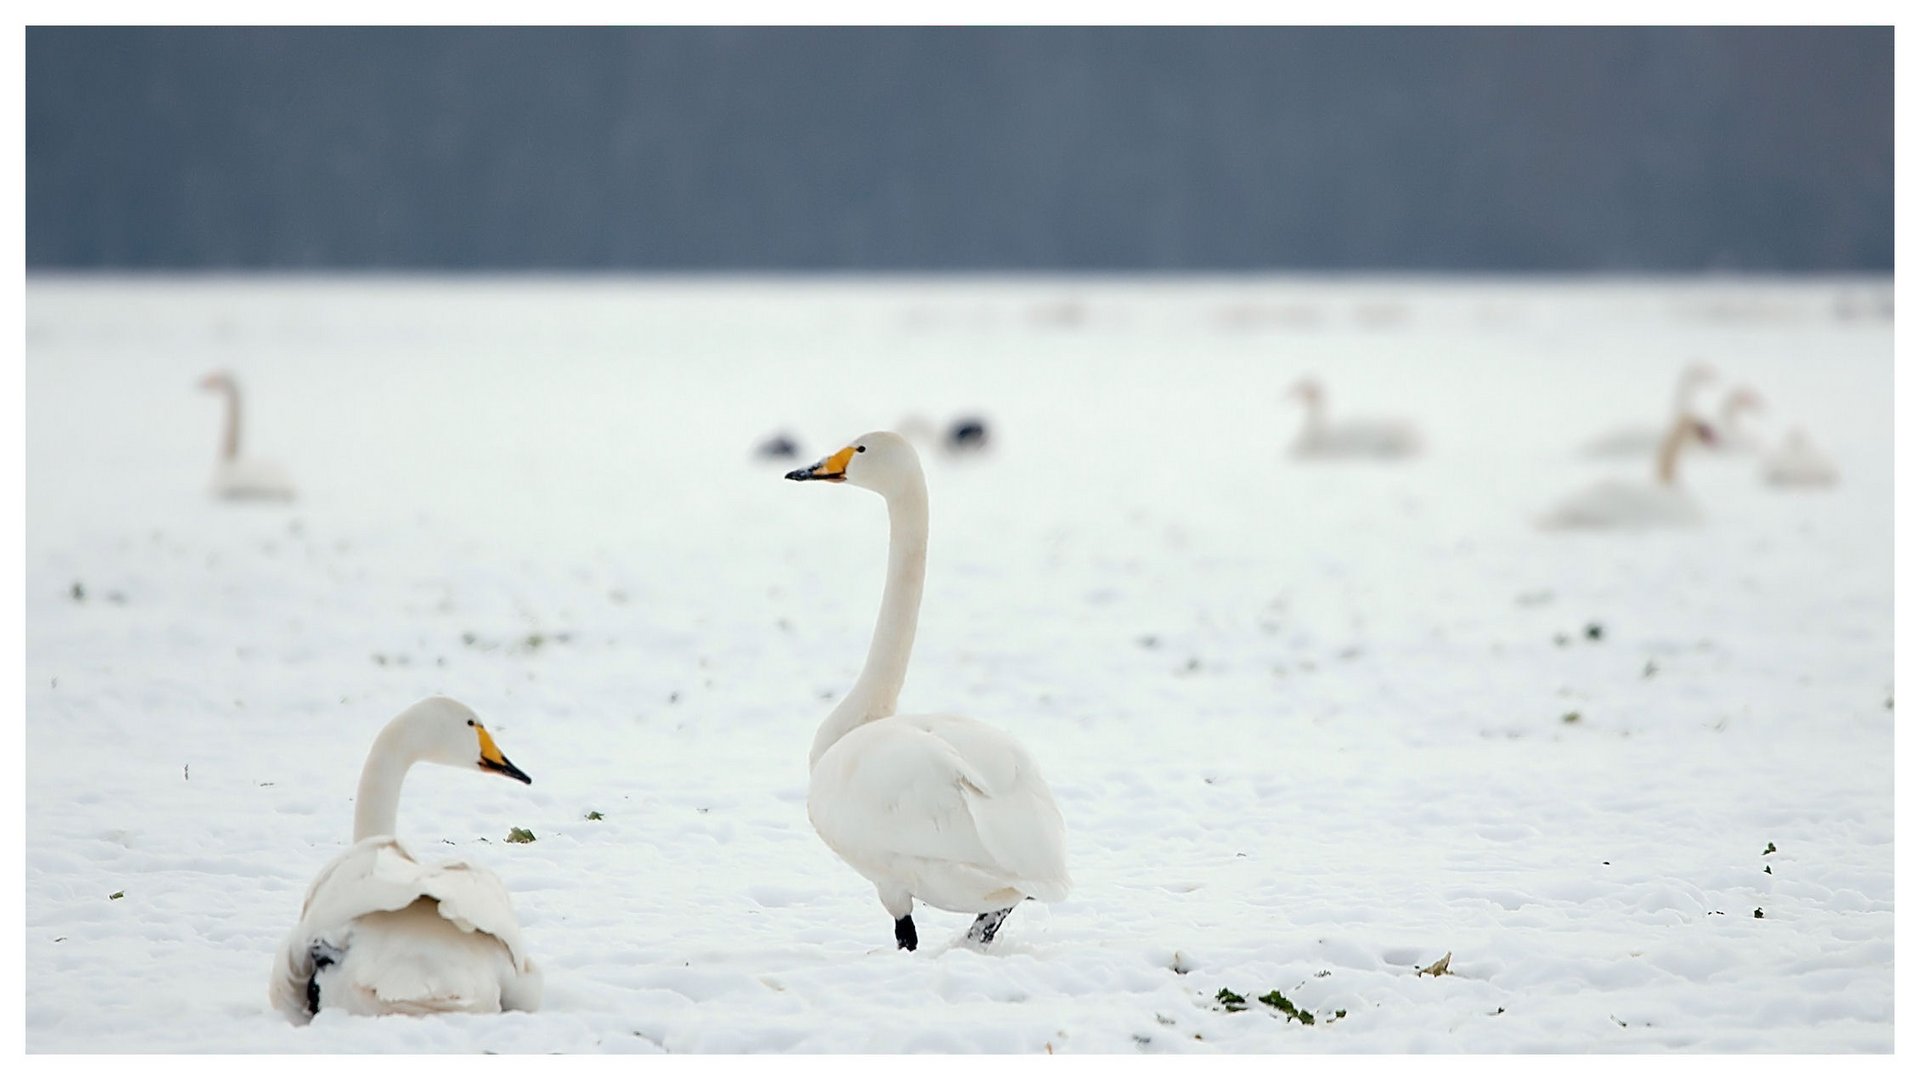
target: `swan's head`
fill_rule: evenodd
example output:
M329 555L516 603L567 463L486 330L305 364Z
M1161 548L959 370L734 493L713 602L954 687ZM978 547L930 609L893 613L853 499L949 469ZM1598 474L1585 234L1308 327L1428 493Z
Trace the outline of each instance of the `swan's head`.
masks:
M197 385L199 389L210 391L228 391L234 388L234 381L231 373L225 370L215 370L207 374L200 379Z
M917 452L905 438L893 432L879 431L865 434L833 453L809 466L786 473L786 479L798 481L846 482L889 496L919 481L922 474Z
M1723 413L1730 416L1743 411L1764 411L1764 401L1757 393L1745 386L1734 387L1729 394L1723 406Z
M430 697L410 707L398 720L418 760L454 767L493 773L530 784L530 777L510 762L500 750L485 726L472 709L450 697Z

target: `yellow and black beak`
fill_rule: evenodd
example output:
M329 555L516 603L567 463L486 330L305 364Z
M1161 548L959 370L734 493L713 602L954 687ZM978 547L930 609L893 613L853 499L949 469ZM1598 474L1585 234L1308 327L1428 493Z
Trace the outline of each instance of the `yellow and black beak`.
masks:
M498 748L485 728L476 726L480 749L479 767L484 770L496 772L526 784L531 784L531 778L507 759Z
M786 479L797 481L820 480L834 482L843 482L846 478L846 469L855 451L853 447L845 447L839 451L809 466L791 471L786 474Z

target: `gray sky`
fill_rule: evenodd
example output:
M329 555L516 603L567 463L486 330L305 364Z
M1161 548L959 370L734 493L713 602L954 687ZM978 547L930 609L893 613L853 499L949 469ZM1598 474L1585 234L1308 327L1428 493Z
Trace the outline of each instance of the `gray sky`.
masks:
M29 268L819 270L1891 271L1893 263L1893 30L1687 28L660 29L27 29L27 248Z

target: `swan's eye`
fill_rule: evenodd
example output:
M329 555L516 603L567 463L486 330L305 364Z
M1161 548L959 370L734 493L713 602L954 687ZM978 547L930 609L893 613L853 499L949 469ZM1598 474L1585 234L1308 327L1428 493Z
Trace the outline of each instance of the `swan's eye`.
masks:
M862 453L866 452L866 446L856 446L856 452Z
M472 727L476 726L476 721L470 717L466 722L468 727Z

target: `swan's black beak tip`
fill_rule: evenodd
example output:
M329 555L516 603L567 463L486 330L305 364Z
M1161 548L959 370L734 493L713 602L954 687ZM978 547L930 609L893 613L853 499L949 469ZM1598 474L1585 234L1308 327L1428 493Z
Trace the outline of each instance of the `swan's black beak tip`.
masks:
M498 762L492 761L483 757L480 761L480 767L484 770L496 772L509 778L517 780L525 784L531 785L531 778L503 756Z
M802 481L810 479L813 470L813 466L807 466L790 471L785 474L785 479L793 481Z

